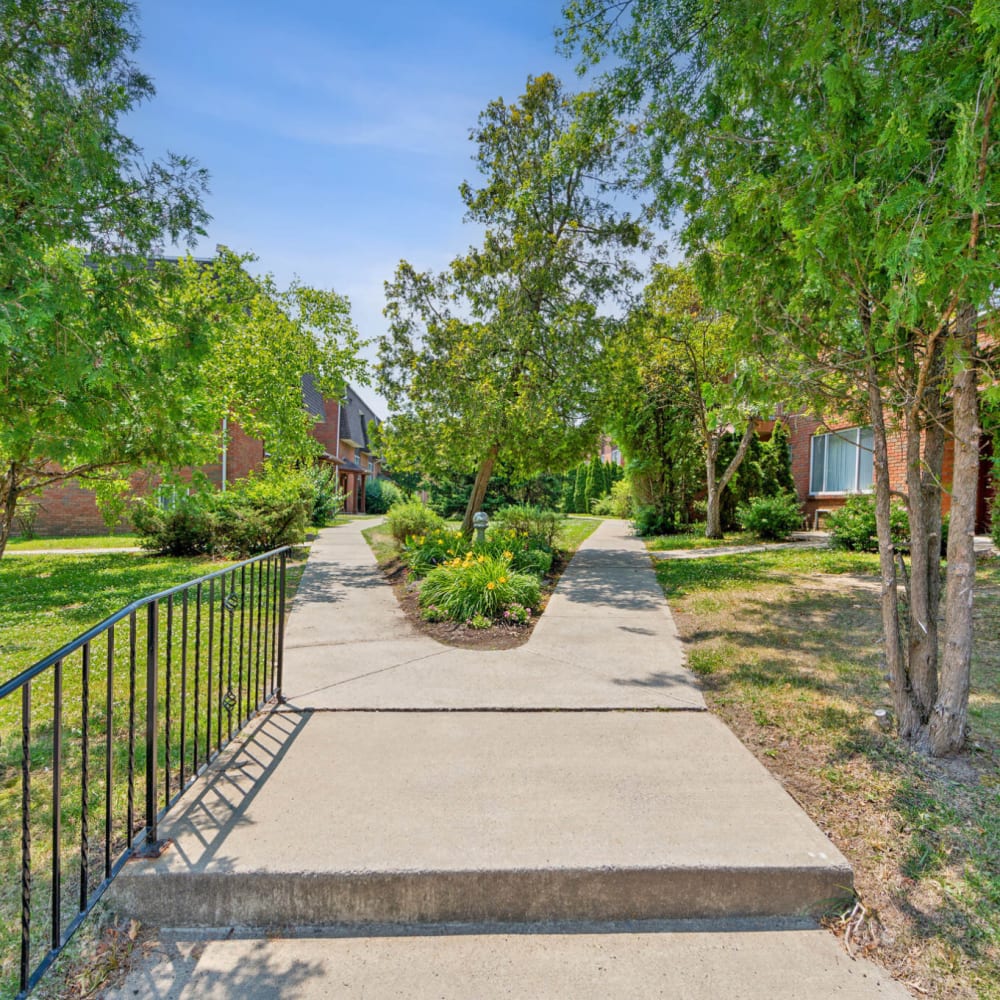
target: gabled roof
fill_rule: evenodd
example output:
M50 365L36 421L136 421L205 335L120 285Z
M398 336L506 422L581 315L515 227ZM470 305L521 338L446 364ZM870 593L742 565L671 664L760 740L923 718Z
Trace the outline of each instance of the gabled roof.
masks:
M347 385L345 395L342 404L340 423L340 438L352 446L360 448L365 451L372 451L368 427L371 422L381 423L367 404L362 400L353 386Z
M302 385L303 403L307 411L321 421L325 421L325 412L324 397L317 388L312 375L306 373L302 378Z

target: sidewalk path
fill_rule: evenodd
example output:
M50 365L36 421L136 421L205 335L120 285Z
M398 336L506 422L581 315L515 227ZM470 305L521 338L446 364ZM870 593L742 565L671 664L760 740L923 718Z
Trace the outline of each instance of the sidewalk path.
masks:
M285 694L291 706L304 709L683 709L704 710L705 704L692 674L686 670L681 642L641 541L631 536L626 521L603 521L573 558L527 644L510 650L484 651L448 647L419 632L408 623L361 533L371 522L357 522L322 532L313 545L308 565L298 590L286 633Z
M287 629L286 682L290 703L262 718L187 794L159 828L173 844L159 859L129 863L111 888L120 909L147 925L183 928L134 970L118 996L190 1000L515 997L575 1000L682 996L689 1000L800 1000L805 997L906 998L906 991L869 962L849 960L833 936L802 917L851 889L852 872L841 854L720 720L706 711L645 550L622 522L607 521L585 542L567 569L531 639L521 649L489 652L445 648L410 627L360 535L361 523L324 531L314 546Z

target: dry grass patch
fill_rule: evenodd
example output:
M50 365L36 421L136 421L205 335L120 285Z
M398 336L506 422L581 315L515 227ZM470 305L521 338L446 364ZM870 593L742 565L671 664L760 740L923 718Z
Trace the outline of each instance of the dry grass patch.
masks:
M791 551L696 561L659 562L656 569L687 645L690 666L702 679L707 701L848 857L855 869L858 907L830 922L853 954L863 953L886 967L918 996L1000 998L1000 562L983 563L978 574L976 652L971 703L972 731L969 754L956 760L930 761L907 750L876 725L873 711L891 705L881 651L876 558L837 552Z

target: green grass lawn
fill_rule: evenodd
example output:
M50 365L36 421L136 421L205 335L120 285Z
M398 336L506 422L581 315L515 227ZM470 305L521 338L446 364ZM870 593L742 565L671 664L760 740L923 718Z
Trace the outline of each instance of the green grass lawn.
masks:
M758 544L762 544L754 534L748 531L727 531L722 539L711 539L704 537L705 525L692 525L688 530L674 534L654 536L646 539L647 548L652 551L663 551L701 549Z
M686 641L689 665L702 679L707 701L841 848L854 867L858 894L868 914L851 928L853 945L917 988L922 997L1000 997L1000 560L981 562L977 573L976 638L970 705L971 751L959 761L931 761L910 751L876 726L873 710L891 705L882 659L877 556L834 551L793 549L701 560L655 561L656 572Z
M204 559L165 558L136 553L20 556L0 560L0 680L7 680L133 601L224 568L232 563ZM129 684L128 621L116 626L113 684L115 708L109 720L105 710L107 642L103 636L93 641L89 712L89 763L93 870L100 878L106 733L111 726L115 855L124 847ZM17 695L0 702L0 999L14 996L20 899L18 874L20 831L21 699ZM41 958L48 911L46 872L51 856L51 778L54 688L51 670L31 683L32 855L36 870L33 891L38 948L32 964ZM82 714L81 652L69 656L63 671L63 835L61 852L67 872L78 866L81 822ZM205 761L209 672L216 676L213 698L216 721L223 718L217 706L227 662L225 648L218 642L221 612L216 588L215 647L209 655L207 621L203 621L198 709L202 723L199 762ZM143 817L144 646L146 613L142 611L137 619L137 676L136 817ZM171 650L174 680L169 701L174 727L171 754L174 788L180 756L178 736L182 705L178 681L184 650L181 634L182 604L175 601ZM245 671L234 670L233 688L253 692L267 668L267 654L252 660L248 651ZM289 605L305 565L305 549L294 550L287 564L286 595ZM195 700L189 672L185 713L190 725L185 760L193 762L193 719ZM165 692L167 607L160 605L160 654L161 692ZM69 922L77 890L71 877L64 890L64 925ZM250 577L230 577L229 589L247 586L245 607L254 607ZM193 626L186 652L189 671L194 671ZM164 725L167 703L165 693L161 693L160 722ZM229 648L239 662L242 636ZM192 624L198 607L192 591L189 611ZM210 613L205 586L202 607L205 618ZM228 725L214 727L224 741ZM161 769L166 752L161 732Z
M32 539L16 538L8 541L7 552L16 552L24 550L52 550L75 549L116 548L138 547L140 543L139 536L128 534L115 534L117 535L78 536L55 538L36 538Z

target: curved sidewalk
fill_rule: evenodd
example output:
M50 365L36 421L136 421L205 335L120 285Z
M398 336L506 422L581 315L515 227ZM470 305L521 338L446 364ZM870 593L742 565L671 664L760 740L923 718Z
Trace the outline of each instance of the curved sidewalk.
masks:
M630 535L626 521L603 521L581 547L564 573L528 643L512 650L484 651L447 647L410 626L361 533L370 522L355 522L322 532L315 542L292 609L286 633L285 694L290 706L299 709L591 709L706 709L692 674L685 668L683 648L643 543Z

